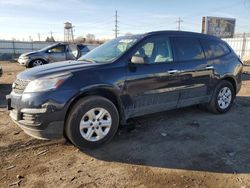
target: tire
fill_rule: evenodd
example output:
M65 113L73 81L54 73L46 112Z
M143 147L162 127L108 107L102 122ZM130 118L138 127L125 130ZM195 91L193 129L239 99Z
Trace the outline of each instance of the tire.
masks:
M41 59L34 59L36 60L32 60L29 65L30 68L43 65L46 64L46 61L45 61Z
M221 80L216 87L211 100L209 104L208 103L207 108L210 112L218 114L222 114L227 112L231 109L233 102L235 98L235 93L233 85L228 81L224 80ZM222 95L225 90L225 95ZM231 92L231 97L229 97L229 95Z
M65 128L65 132L68 139L77 147L81 149L88 148L92 148L90 149L96 148L105 143L111 140L116 133L119 125L119 114L115 105L109 100L103 97L99 96L90 96L79 100L72 108L69 113L66 121ZM100 123L104 123L101 126ZM100 119L97 117L100 116Z

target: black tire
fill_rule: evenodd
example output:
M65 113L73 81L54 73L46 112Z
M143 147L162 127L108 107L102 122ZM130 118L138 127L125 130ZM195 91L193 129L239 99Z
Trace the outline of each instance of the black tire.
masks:
M223 80L219 82L214 91L212 98L210 102L207 106L207 108L210 112L218 114L222 114L227 112L231 109L233 102L235 98L235 91L233 86L229 81ZM221 108L218 102L218 100L219 92L225 87L229 88L231 92L231 100L229 104L225 109Z
M74 104L69 113L66 121L65 128L65 132L68 139L77 147L81 149L88 148L92 148L90 149L96 148L101 145L111 140L116 133L119 125L119 114L115 105L109 100L103 97L99 96L89 96L79 100L76 104ZM111 117L112 123L109 131L106 136L105 136L101 139L97 141L90 141L86 139L81 135L80 128L80 122L85 113L94 108L103 108L107 111L108 111Z
M43 65L47 63L45 60L41 59L35 59L30 62L28 67L30 68L38 66L34 64L37 62L35 61L39 61L42 63L39 65Z

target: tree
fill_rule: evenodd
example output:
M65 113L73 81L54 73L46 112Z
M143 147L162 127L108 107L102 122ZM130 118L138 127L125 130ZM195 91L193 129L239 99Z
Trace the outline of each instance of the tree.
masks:
M85 43L86 42L86 38L82 36L80 36L76 38L75 41L77 43Z
M53 36L49 37L47 37L45 41L48 42L55 42L55 40Z
M127 36L132 36L133 34L129 32L128 32L124 35Z
M86 37L86 42L89 43L95 43L95 35L93 34L87 34Z

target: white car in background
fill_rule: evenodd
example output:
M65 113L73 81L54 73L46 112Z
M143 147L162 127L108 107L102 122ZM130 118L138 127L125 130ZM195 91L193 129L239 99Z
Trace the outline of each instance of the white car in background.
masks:
M29 68L46 64L51 63L62 61L71 60L76 60L81 56L87 53L94 48L98 46L97 45L93 45L77 44L57 43L52 45L51 45L36 51L31 52L22 54L19 56L18 61L20 64Z

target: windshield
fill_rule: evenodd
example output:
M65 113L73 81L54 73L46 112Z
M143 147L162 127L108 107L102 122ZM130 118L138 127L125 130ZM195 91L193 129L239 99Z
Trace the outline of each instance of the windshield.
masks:
M100 46L94 49L85 55L79 58L79 61L88 61L98 63L107 63L112 62L115 60L129 49L139 38L138 36L133 36L129 37L120 37L107 42Z

